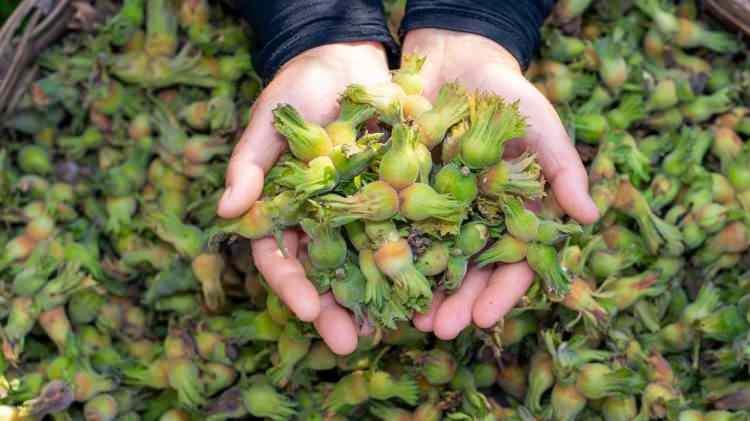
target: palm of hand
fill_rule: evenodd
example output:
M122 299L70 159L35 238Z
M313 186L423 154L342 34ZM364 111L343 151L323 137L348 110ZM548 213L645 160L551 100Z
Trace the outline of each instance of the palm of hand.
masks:
M337 97L349 84L356 83L368 85L386 82L391 79L383 49L372 43L352 43L327 45L306 51L287 63L264 90L253 106L251 119L234 151L227 174L227 187L218 210L221 217L232 217L242 214L261 194L263 177L287 147L285 139L275 131L272 125L273 119L272 111L279 103L287 103L295 107L307 120L317 123L332 121L336 116L338 110Z

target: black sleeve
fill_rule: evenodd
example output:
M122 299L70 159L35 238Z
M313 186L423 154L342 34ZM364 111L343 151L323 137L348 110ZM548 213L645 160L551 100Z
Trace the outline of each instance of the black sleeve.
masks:
M514 55L524 69L528 65L540 41L539 29L547 15L551 12L554 0L408 0L405 16L401 26L402 33L421 28L436 28L478 34L496 41Z
M238 11L252 27L260 47L254 54L254 65L262 77L269 78L286 62L303 51L319 46L336 42L375 41L383 43L390 54L396 54L397 47L386 25L383 10L382 0L235 0Z

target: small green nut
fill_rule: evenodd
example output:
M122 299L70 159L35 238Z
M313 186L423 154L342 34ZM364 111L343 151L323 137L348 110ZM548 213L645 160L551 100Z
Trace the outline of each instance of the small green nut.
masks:
M18 152L18 162L19 166L23 172L44 175L49 174L52 170L52 165L50 155L47 149L38 145L26 145Z
M432 276L440 274L446 270L451 251L447 242L433 242L422 255L417 258L415 265L420 272L426 276Z
M471 203L478 196L478 190L477 177L466 167L462 167L454 163L450 163L441 168L435 176L434 186L436 191L440 193L451 193L455 199L465 203Z
M485 247L489 238L489 230L487 226L480 222L470 222L462 227L461 231L457 239L456 244L463 254L463 255L468 257L474 255Z

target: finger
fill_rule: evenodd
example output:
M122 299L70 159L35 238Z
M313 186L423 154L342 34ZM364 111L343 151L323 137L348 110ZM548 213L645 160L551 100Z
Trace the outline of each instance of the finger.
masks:
M468 272L462 284L454 294L445 299L438 311L435 317L434 332L437 337L444 340L450 340L454 338L465 328L471 323L472 315L472 308L479 295L485 287L491 273L490 268L480 268L473 267Z
M526 262L521 262L499 266L490 277L488 286L477 300L473 309L473 321L479 328L488 328L494 325L507 314L524 294L531 284L534 274Z
M347 355L353 352L357 346L357 332L355 324L350 314L343 308L337 304L331 294L327 293L320 297L320 301L321 309L318 318L314 320L314 325L318 332L333 353L340 355Z
M303 266L296 257L298 242L297 234L288 230L284 235L284 243L288 253L288 257L284 257L274 238L267 237L251 242L252 253L256 266L268 284L273 290L298 318L304 321L313 321L318 317L320 310L320 305L317 291L306 277Z
M554 109L545 98L536 92L537 96L535 101L528 101L527 106L521 108L530 108L527 113L529 126L525 142L529 149L535 153L545 176L552 188L553 193L566 213L581 223L589 224L595 222L598 218L598 209L588 193L588 176L579 156L561 123Z
M429 308L426 312L414 314L413 323L415 328L423 332L428 333L433 331L434 319L437 312L445 298L444 292L436 291L433 294L432 301Z
M273 109L276 105L276 101L261 95L254 107L251 119L240 140L235 147L226 172L226 187L218 205L217 212L222 218L231 218L239 216L247 210L260 196L262 191L264 174L272 166L287 147L286 141L273 129Z

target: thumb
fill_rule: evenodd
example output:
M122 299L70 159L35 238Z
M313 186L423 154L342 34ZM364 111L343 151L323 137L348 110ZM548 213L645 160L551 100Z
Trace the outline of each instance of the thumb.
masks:
M234 149L226 174L226 188L219 202L217 212L222 218L233 218L242 215L260 197L263 187L264 174L272 166L287 147L286 142L273 128L273 120L272 107L276 104L270 104L259 99L254 108L250 122Z

